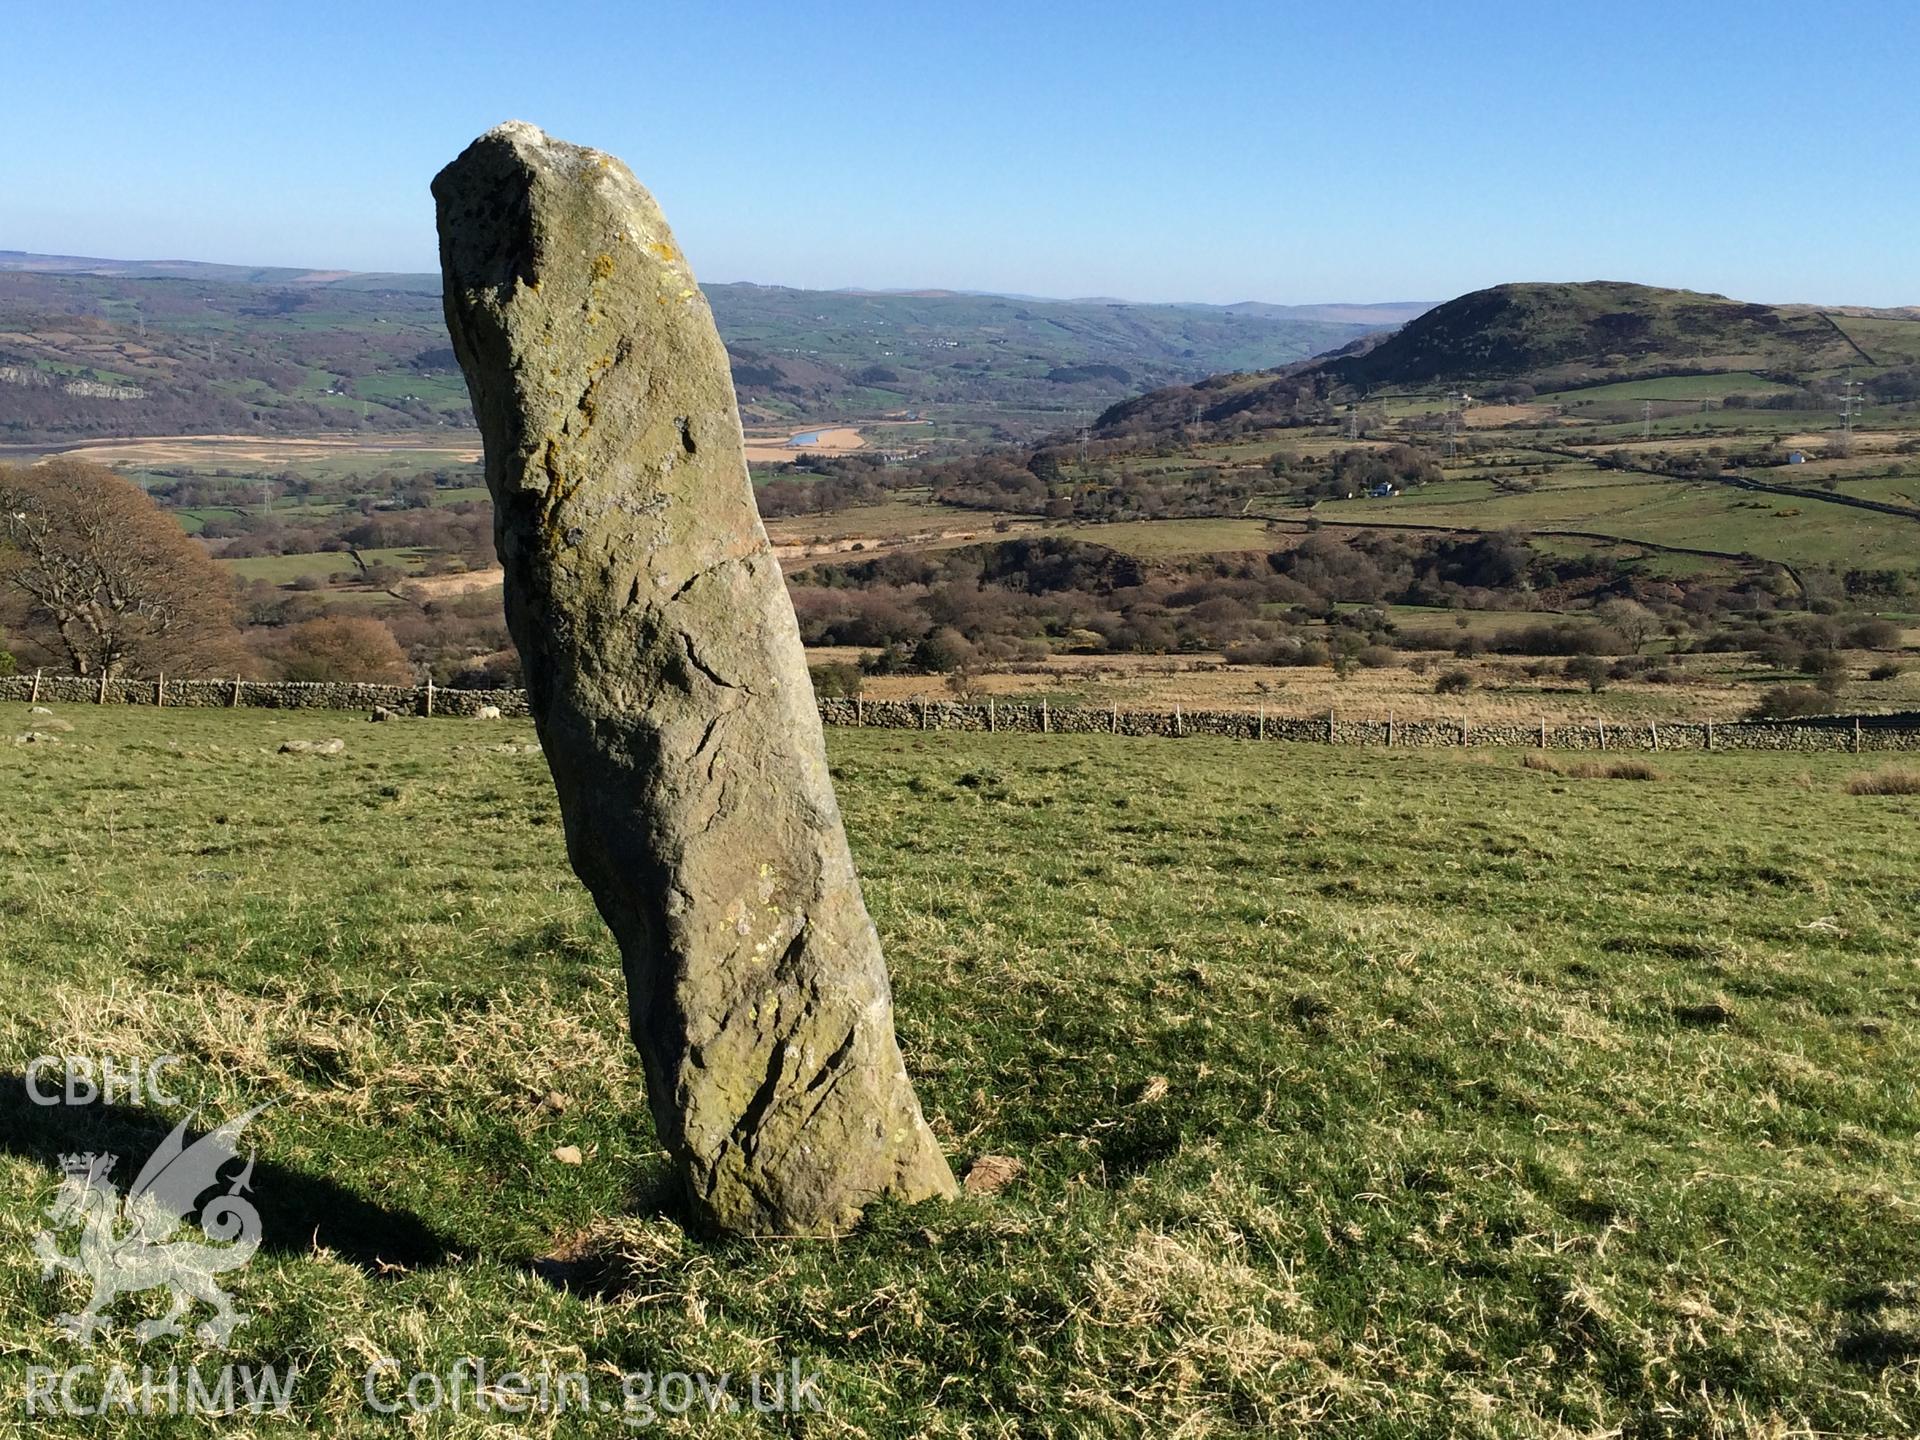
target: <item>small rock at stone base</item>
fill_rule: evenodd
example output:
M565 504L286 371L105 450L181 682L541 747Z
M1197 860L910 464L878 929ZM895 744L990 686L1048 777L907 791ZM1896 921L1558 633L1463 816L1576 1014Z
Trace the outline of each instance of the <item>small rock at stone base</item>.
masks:
M1024 1173L1024 1163L1012 1157L997 1155L985 1155L976 1159L968 1171L963 1182L965 1191L973 1195L994 1194Z

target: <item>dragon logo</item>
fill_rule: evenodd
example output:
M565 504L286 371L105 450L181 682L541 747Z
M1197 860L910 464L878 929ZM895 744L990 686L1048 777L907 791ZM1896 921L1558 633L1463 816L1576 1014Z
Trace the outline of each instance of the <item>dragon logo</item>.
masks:
M47 1214L55 1228L38 1233L34 1247L46 1280L62 1269L91 1280L93 1293L82 1312L60 1317L59 1325L85 1344L105 1325L104 1314L120 1295L167 1287L173 1294L167 1315L140 1323L133 1332L140 1343L184 1333L179 1321L197 1299L213 1307L216 1313L195 1331L200 1338L224 1349L233 1331L252 1317L237 1311L214 1277L244 1267L259 1247L263 1227L255 1206L242 1196L250 1187L254 1160L250 1151L241 1172L223 1183L221 1171L240 1160L235 1144L242 1130L268 1106L259 1106L188 1145L184 1119L151 1155L124 1200L108 1176L119 1157L89 1153L62 1155L63 1180ZM60 1248L55 1231L80 1226L77 1254L69 1255ZM207 1244L188 1232L196 1213ZM202 1202L204 1196L224 1183L226 1189Z

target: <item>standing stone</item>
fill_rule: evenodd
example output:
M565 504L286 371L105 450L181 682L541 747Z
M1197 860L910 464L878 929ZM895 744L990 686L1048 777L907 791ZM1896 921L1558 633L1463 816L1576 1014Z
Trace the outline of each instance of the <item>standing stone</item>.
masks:
M620 161L513 121L483 135L435 179L447 322L483 435L509 626L524 664L531 708L558 792L570 858L621 946L633 1028L659 1133L682 1174L696 1221L721 1234L799 1234L844 1230L871 1200L952 1195L954 1179L923 1118L896 1044L889 981L848 850L793 610L753 501L729 365L706 303L655 202Z

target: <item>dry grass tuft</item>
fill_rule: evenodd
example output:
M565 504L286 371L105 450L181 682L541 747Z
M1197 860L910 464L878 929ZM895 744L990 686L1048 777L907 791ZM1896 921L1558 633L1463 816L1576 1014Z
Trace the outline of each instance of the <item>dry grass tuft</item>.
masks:
M1531 751L1523 755L1521 763L1526 768L1568 778L1655 781L1665 778L1661 772L1647 761L1629 760L1607 762L1595 761L1561 761L1543 752Z
M1273 1421L1273 1376L1291 1369L1303 1389L1314 1389L1315 1338L1294 1328L1307 1322L1304 1305L1285 1277L1256 1266L1245 1236L1229 1225L1213 1225L1178 1235L1145 1229L1093 1265L1084 1321L1091 1335L1111 1340L1137 1358L1124 1379L1086 1388L1075 1397L1076 1408L1115 1419L1150 1412L1169 1424L1168 1433L1200 1437L1237 1432L1223 1417L1250 1409Z
M1892 769L1851 777L1845 787L1848 794L1863 796L1905 796L1920 795L1920 772Z

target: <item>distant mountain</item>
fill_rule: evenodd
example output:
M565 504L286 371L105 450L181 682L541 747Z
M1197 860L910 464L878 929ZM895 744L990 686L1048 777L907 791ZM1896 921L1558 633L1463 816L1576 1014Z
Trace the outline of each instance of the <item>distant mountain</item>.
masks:
M186 261L131 261L0 251L0 442L137 433L286 432L345 427L396 429L469 423L464 389L446 346L437 275L255 268ZM894 292L818 291L749 284L703 286L732 357L743 410L766 423L907 412L963 423L984 438L1018 439L1037 435L1139 390L1226 370L1263 370L1333 349L1398 321L1400 307L1302 307L1163 305L1033 299L946 291Z
M1394 331L1374 330L1316 359L1258 372L1228 372L1139 395L1106 410L1094 427L1101 436L1192 435L1195 419L1209 434L1286 424L1382 389L1518 381L1543 391L1657 375L1759 371L1795 376L1920 363L1920 310L1751 304L1718 295L1616 282L1506 284L1468 294L1427 310Z
M1300 305L1279 305L1247 300L1222 307L1231 313L1281 319L1309 320L1367 326L1373 328L1402 326L1434 308L1436 301L1405 301L1358 304L1338 303Z
M1311 356L1373 332L1377 324L1237 312L1227 307L1027 299L953 292L825 292L746 284L704 286L735 363L736 384L747 404L880 410L941 408L1032 434L1058 427L1060 417L1095 411L1134 391L1223 369L1262 369Z
M181 260L127 261L89 257L45 255L0 249L0 271L48 275L109 277L133 279L182 279L224 284L319 286L348 282L364 278L351 271L326 271L281 267L250 267ZM392 278L408 282L430 280L436 293L438 289L438 276L404 276ZM411 282L400 288L419 288Z
M1525 379L1537 385L1562 384L1680 369L1707 371L1774 369L1803 372L1869 361L1826 310L1804 305L1770 305L1739 302L1720 295L1615 282L1571 284L1519 283L1474 292L1433 308L1366 352L1329 361L1324 368L1334 378L1362 387L1500 378ZM1900 312L1853 311L1855 315L1898 318Z

